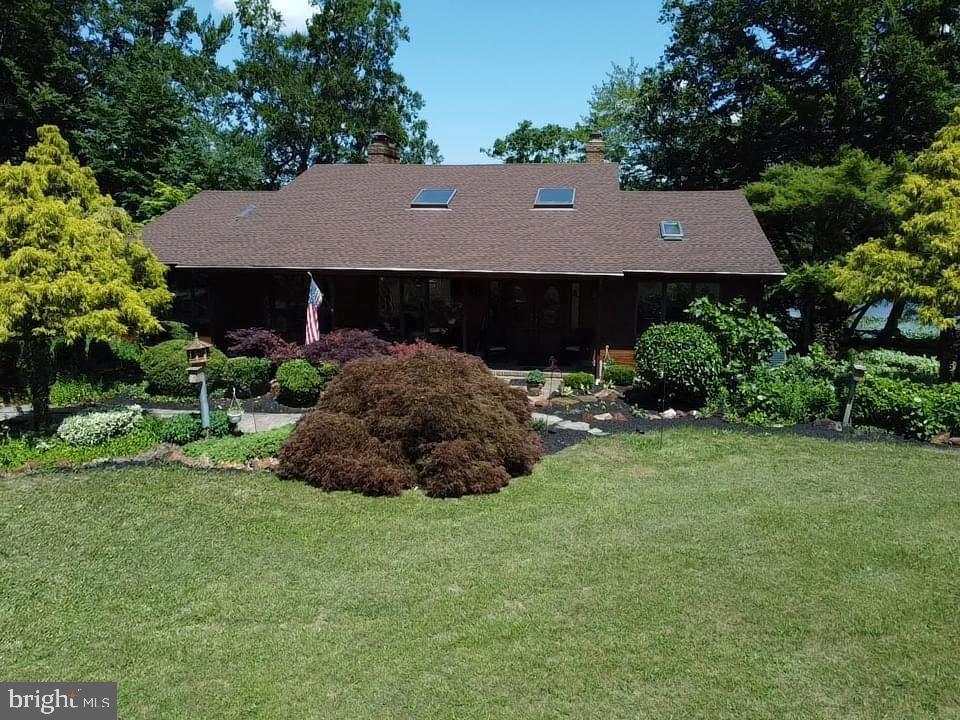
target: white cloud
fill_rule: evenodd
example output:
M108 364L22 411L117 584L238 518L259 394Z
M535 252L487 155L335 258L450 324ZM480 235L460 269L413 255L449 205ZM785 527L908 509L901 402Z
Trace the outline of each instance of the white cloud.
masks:
M284 29L289 31L294 30L304 30L308 19L316 12L316 8L310 4L310 0L271 0L271 4L282 16ZM213 7L220 12L232 12L236 9L234 0L213 0Z

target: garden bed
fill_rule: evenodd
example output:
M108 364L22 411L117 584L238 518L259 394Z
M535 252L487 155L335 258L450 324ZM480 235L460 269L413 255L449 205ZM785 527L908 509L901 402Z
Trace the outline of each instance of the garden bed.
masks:
M568 398L560 398L561 404L535 408L540 413L559 416L565 420L586 422L608 434L648 434L679 427L705 428L723 430L736 430L757 435L789 435L837 441L898 443L919 446L930 446L929 442L909 439L881 429L852 427L839 432L834 428L835 423L807 423L785 426L758 426L731 422L720 417L705 416L698 413L686 413L673 419L653 419L657 411L640 409L620 398L591 402ZM545 449L550 455L592 437L585 432L551 427L540 431ZM596 415L611 414L614 419L597 421ZM947 449L960 451L958 447L943 445Z

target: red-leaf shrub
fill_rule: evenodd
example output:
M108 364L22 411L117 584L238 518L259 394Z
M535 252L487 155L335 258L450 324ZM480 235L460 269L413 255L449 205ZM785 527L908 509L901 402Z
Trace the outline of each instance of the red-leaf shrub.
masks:
M420 351L431 351L437 349L438 346L420 338L411 343L394 343L390 348L390 354L394 356L403 357L408 356Z
M391 344L368 331L353 329L340 329L320 336L319 341L303 346L303 357L313 364L317 364L324 361L337 363L342 366L354 360L389 355Z
M497 491L507 484L511 476L528 473L544 452L539 436L532 428L530 409L525 395L492 375L478 358L439 348L399 357L380 357L349 363L329 385L314 411L300 422L280 454L280 472L283 477L299 478L328 489L349 489L369 494L396 494L418 481L426 494L439 498ZM333 457L350 458L349 462L333 461Z
M397 495L414 484L415 476L395 443L384 443L372 436L360 420L349 416L316 410L302 418L294 432L284 445L279 456L279 472L282 477L302 479L325 490L350 490L369 495Z
M230 331L225 334L225 338L228 344L226 354L233 356L266 357L277 364L290 360L303 358L302 350L296 344L288 342L275 333L264 328L255 327Z

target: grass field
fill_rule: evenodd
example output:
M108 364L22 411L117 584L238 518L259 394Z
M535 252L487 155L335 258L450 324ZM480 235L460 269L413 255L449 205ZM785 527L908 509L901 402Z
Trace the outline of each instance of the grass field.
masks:
M118 680L121 718L150 718L935 718L960 718L960 455L914 446L833 442L676 429L659 449L656 438L624 437L593 441L544 460L534 473L498 495L440 502L412 493L396 500L323 493L267 475L146 469L0 478L0 667L6 680Z

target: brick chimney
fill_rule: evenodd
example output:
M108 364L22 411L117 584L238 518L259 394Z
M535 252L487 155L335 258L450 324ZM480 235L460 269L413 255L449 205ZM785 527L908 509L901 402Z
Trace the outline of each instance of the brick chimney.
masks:
M395 142L385 132L377 132L373 134L370 144L368 147L368 164L396 164L400 162L400 158L399 151Z
M590 133L590 138L586 146L586 163L603 163L605 156L605 143L601 132L594 131Z

